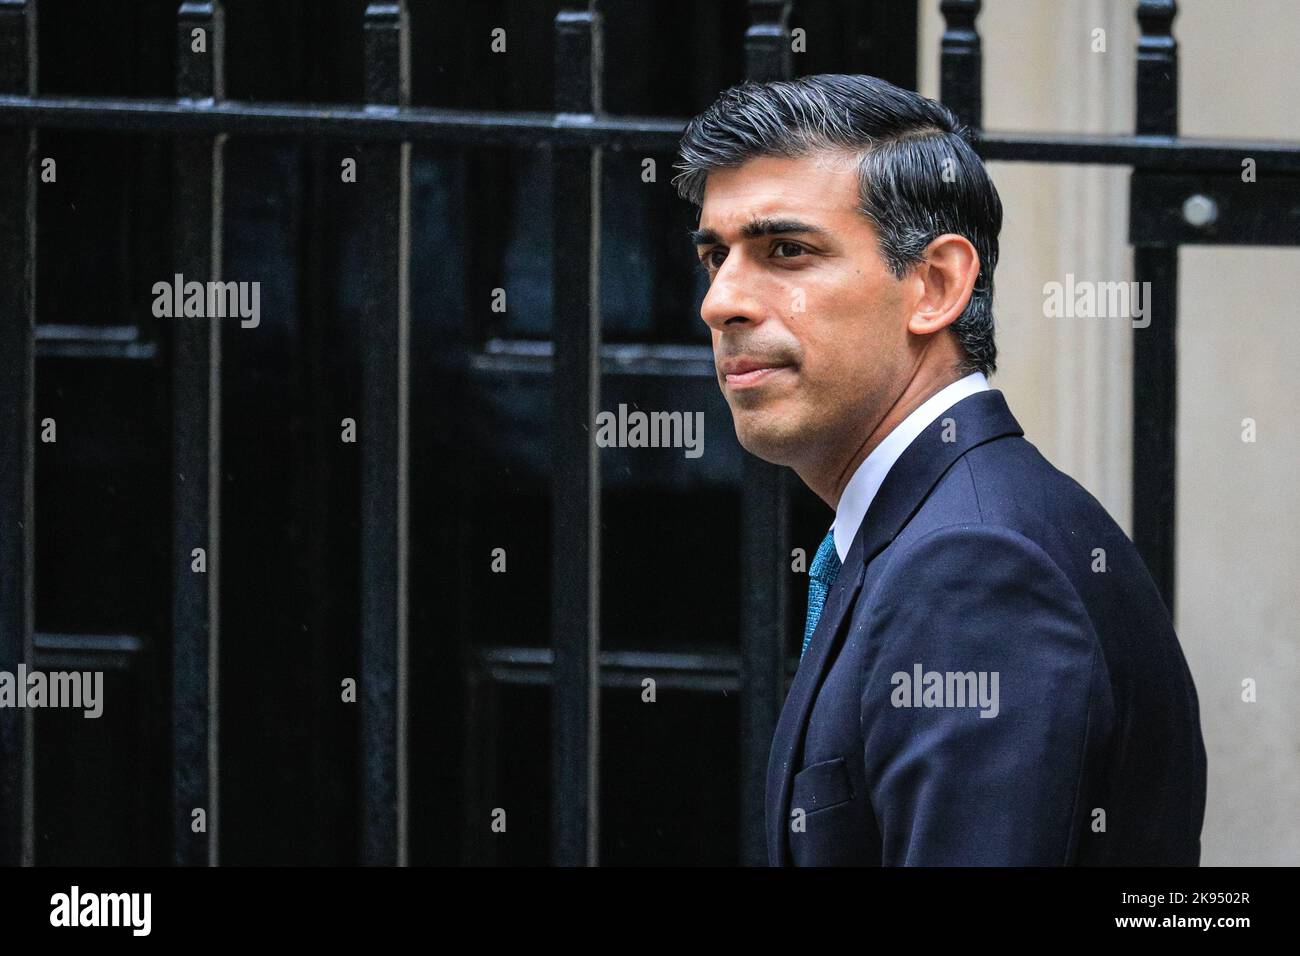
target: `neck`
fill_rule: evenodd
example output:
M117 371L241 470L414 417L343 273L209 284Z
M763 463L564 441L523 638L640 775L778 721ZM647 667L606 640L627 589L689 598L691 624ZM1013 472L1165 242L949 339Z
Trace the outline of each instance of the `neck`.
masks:
M864 437L857 431L852 445L837 454L821 460L806 468L794 468L806 485L833 510L837 508L845 488L860 465L894 428L924 402L950 384L962 378L964 374L949 366L931 371L919 370L891 405L882 412Z

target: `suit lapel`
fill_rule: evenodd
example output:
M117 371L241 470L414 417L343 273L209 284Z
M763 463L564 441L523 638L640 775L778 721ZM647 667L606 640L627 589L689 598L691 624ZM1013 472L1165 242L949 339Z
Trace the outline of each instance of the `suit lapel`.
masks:
M853 607L864 582L867 565L897 536L952 464L972 448L999 437L1023 434L999 389L977 392L952 406L915 438L891 468L859 527L789 691L774 734L767 772L767 840L769 855L780 866L790 865L788 826L790 790L802 756L802 746L815 696L840 644Z
M810 709L824 672L832 658L831 649L838 644L850 610L865 577L865 564L860 560L862 536L858 534L830 592L805 654L800 662L778 722L769 759L767 782L769 817L767 821L769 856L773 847L777 848L779 865L788 865L787 818L791 784ZM771 800L771 794L779 794L775 805ZM773 807L780 809L776 814L770 812Z

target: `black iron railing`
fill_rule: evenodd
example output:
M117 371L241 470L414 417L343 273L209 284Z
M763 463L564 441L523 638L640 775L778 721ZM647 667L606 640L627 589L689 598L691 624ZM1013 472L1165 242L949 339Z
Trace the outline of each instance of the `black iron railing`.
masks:
M36 88L36 0L0 1L0 670L37 659L42 636L33 634L34 365L37 354L151 357L154 348L123 327L38 327L35 322L36 146L39 129L113 130L168 135L176 139L175 265L189 279L221 277L222 143L228 135L348 139L363 143L367 181L363 390L362 537L361 860L377 864L406 862L408 312L411 143L550 147L554 152L553 280L553 343L492 342L473 361L483 366L546 368L553 377L553 604L550 651L481 652L485 678L552 687L553 862L561 865L598 862L599 690L655 668L677 684L742 689L740 817L743 861L763 863L763 784L770 741L794 661L786 655L790 494L788 473L748 456L743 501L741 653L737 656L604 654L599 631L601 474L591 428L603 374L713 375L707 347L602 345L599 308L600 169L603 150L674 151L685 120L607 115L602 111L602 22L599 1L565 3L555 22L555 112L499 113L410 107L410 30L403 2L371 3L364 15L366 105L357 107L232 102L223 97L221 0L181 3L177 17L177 100L41 97ZM1153 320L1134 334L1133 535L1168 604L1173 607L1177 249L1187 243L1296 245L1300 224L1291 202L1300 184L1300 144L1179 138L1174 0L1140 0L1136 135L1009 134L983 131L979 0L942 0L941 98L979 133L978 151L989 160L1132 166L1130 233L1138 281L1152 282ZM173 859L186 865L218 862L217 756L219 527L220 333L214 322L177 323L170 360L173 394ZM0 863L33 863L33 735L30 711L0 710ZM789 0L750 0L744 43L746 76L761 80L792 76ZM1199 194L1220 210L1212 222L1189 222L1183 201ZM1240 165L1254 157L1262 179L1241 190ZM190 573L195 548L206 551L207 574ZM207 833L193 831L194 810L207 812ZM205 53L192 49L195 30L206 32Z

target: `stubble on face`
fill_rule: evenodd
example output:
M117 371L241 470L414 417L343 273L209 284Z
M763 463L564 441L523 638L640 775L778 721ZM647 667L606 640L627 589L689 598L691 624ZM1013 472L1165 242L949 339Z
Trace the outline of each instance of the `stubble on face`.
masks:
M711 172L700 222L719 233L725 244L700 314L711 327L719 384L730 407L741 446L764 460L802 470L834 471L839 458L846 464L883 418L906 382L908 347L902 289L882 258L873 224L858 211L858 172L853 159L816 155L798 158L760 157L740 167ZM796 220L825 230L819 235L783 234L741 238L743 224L761 220ZM744 358L786 366L760 375L726 375L726 363ZM774 245L787 240L810 248L807 255L770 255Z

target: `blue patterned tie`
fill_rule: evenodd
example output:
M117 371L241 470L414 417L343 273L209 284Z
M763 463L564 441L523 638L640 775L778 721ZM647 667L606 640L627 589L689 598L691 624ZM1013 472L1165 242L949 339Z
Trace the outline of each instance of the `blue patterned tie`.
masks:
M816 553L809 571L809 588L808 609L802 650L800 660L806 652L818 622L830 589L841 566L832 532L827 533Z

